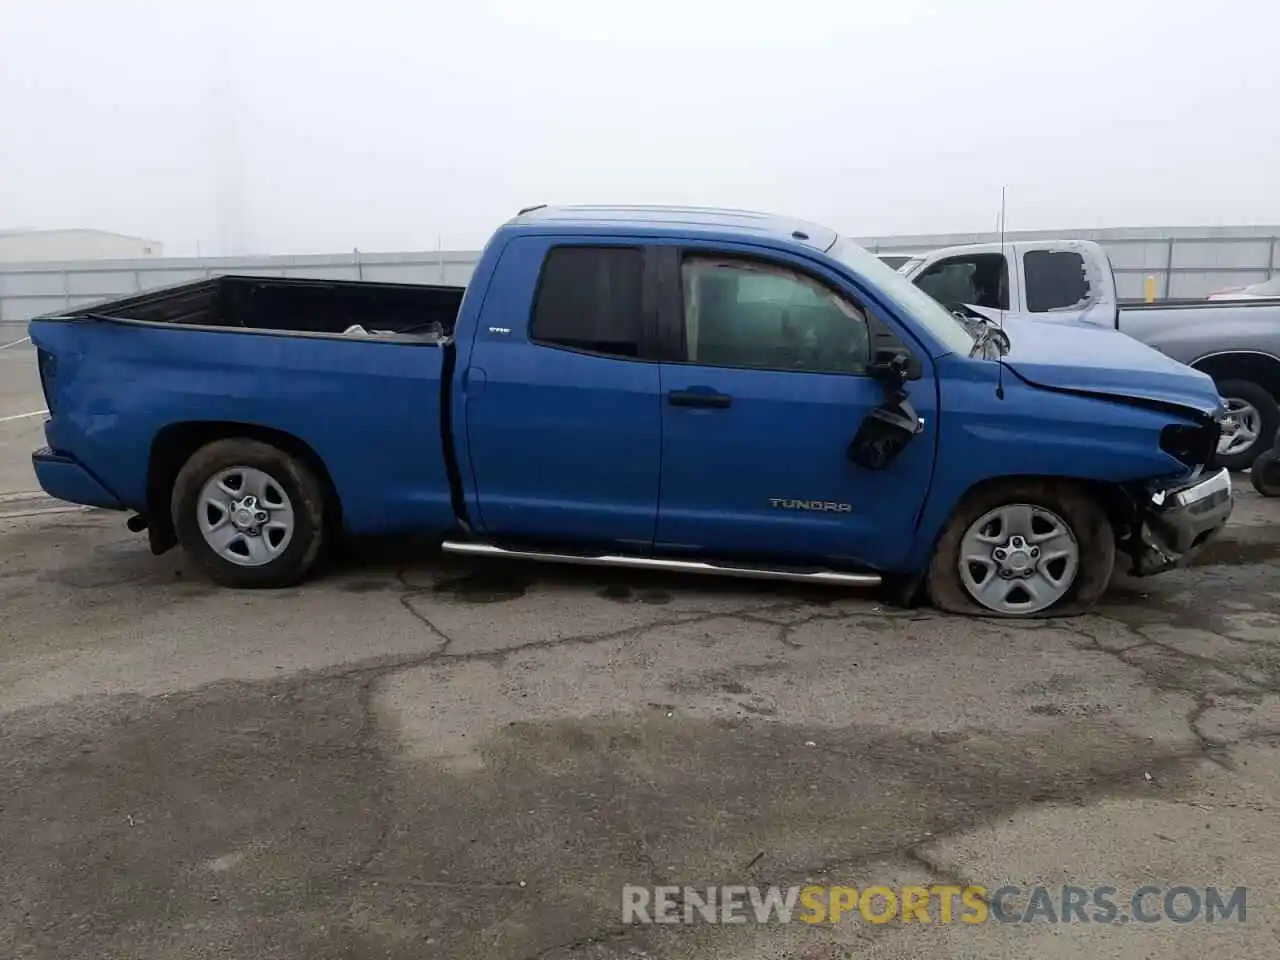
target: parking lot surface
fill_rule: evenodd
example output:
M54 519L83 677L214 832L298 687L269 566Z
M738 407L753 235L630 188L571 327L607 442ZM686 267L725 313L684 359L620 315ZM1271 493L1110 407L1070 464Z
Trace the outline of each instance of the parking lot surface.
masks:
M22 958L606 958L996 958L1276 956L1280 941L1275 899L1280 883L1280 505L1243 493L1230 534L1193 568L1146 581L1119 581L1108 602L1087 617L1013 624L891 608L869 593L545 567L444 561L402 545L348 561L300 588L271 592L228 592L198 580L175 553L156 558L116 515L9 496L34 489L25 455L40 442L38 416L0 426L0 645L0 956ZM1124 896L1141 885L1249 888L1245 922L890 924L623 924L623 885L806 884L1114 886ZM28 390L6 386L0 416L41 406Z
M0 351L0 452L0 495L21 491L37 490L37 486L27 453L44 445L41 416L24 416L42 410L44 406L34 362L34 352L29 343L20 342ZM16 325L2 325L0 329L0 345L13 342L20 334Z

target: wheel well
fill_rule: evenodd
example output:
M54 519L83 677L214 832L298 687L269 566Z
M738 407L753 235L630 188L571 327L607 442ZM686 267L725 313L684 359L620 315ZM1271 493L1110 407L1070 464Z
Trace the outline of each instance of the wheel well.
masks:
M1088 494L1102 509L1115 529L1124 529L1132 522L1135 511L1134 500L1122 485L1116 483L1053 475L1007 475L979 481L965 491L956 503L956 509L968 499L992 487L1007 483L1040 483L1059 486L1071 486Z
M1192 367L1211 376L1215 381L1242 380L1259 384L1280 402L1280 359L1264 354L1245 352L1236 352L1210 356L1194 362Z
M219 421L197 421L171 424L162 429L153 440L150 450L147 480L147 517L153 550L158 553L177 544L173 527L170 504L173 485L182 466L197 450L214 441L232 438L246 438L269 444L299 459L312 469L324 489L327 524L336 532L342 525L341 502L332 479L323 461L311 446L299 438L286 432L255 424Z

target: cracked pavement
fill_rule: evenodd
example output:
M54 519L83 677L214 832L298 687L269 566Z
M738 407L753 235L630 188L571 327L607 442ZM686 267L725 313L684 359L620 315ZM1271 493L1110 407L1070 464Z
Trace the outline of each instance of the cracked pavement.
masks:
M1230 535L1198 567L1146 581L1119 582L1106 604L1084 617L1023 623L966 620L885 606L872 594L742 582L373 554L296 589L267 593L224 592L192 577L176 553L155 559L117 515L94 512L0 520L0 956L18 958L609 958L997 958L1275 956L1280 932L1273 903L1280 876L1280 577L1280 504L1244 494ZM857 885L962 882L984 884L1249 886L1248 922L1113 926L1019 925L621 925L622 885L790 884L810 882Z

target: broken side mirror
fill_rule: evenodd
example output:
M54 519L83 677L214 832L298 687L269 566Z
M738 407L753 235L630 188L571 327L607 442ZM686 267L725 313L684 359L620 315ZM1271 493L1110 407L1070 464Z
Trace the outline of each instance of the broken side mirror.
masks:
M897 348L883 348L876 351L868 368L868 374L886 387L897 393L906 381L920 379L923 373L920 363L908 351Z
M878 407L865 417L847 451L848 458L857 465L872 470L883 470L895 460L915 436L923 432L924 424L905 397L897 403L890 401Z
M904 350L878 350L867 372L883 386L885 401L865 417L847 450L847 457L858 466L873 470L882 470L890 465L915 436L923 432L924 424L910 403L904 385L909 380L922 377L921 365Z

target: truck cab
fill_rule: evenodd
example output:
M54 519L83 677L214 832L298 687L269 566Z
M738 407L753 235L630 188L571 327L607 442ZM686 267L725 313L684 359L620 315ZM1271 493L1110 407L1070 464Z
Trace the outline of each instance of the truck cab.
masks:
M1112 326L1117 325L1118 301L1113 270L1107 253L1094 241L1049 240L974 244L940 249L912 258L897 269L941 303L965 305L995 320L1001 315L1043 320L1075 320Z

